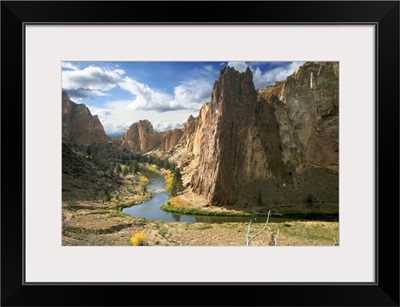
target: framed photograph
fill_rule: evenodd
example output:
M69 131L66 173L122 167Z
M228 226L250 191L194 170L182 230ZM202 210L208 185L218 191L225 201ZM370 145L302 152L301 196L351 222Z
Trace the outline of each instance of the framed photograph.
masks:
M1 304L5 306L121 306L130 305L249 306L399 306L399 1L326 2L322 1L273 2L105 2L23 2L3 1L1 5L2 47L2 105ZM191 300L178 303L173 294L182 293ZM196 12L197 17L188 18L180 12Z

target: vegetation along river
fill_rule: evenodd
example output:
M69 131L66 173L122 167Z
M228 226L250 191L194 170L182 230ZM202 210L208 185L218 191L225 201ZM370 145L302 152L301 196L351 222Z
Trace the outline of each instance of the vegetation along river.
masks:
M141 173L149 179L149 183L146 188L154 192L154 196L150 199L140 204L135 205L123 209L122 212L126 214L151 220L160 220L170 222L183 222L194 223L199 222L214 223L237 222L248 222L251 218L253 223L256 222L265 223L267 217L261 216L256 218L248 217L226 216L206 216L186 215L166 212L160 209L161 206L171 198L168 192L164 190L166 183L163 177L153 172L147 170L141 169ZM300 220L297 218L270 217L270 222L284 222L294 220Z

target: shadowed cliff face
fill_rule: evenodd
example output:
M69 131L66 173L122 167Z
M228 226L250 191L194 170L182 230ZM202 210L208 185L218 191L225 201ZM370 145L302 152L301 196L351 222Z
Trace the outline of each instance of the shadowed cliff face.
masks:
M98 118L97 115L93 116L88 108L83 104L77 104L71 101L66 91L62 91L62 138L64 143L86 146L98 143L105 143L108 139L103 127Z
M258 110L257 93L254 87L250 68L242 75L229 66L221 70L212 92L212 98L206 115L200 147L199 166L192 179L193 191L204 196L213 203L226 204L234 203L236 199L237 187L250 179L249 165L245 163L257 155L257 161L252 160L250 164L256 163L261 165L266 162L265 155L259 150L262 145L253 138L259 138L255 126L255 117Z
M261 91L261 96L267 99L267 101L275 106L275 112L279 125L279 131L281 142L283 161L295 172L301 172L312 164L338 173L339 146L338 142L339 122L339 97L338 62L309 62L300 67L292 76L288 77L286 81Z

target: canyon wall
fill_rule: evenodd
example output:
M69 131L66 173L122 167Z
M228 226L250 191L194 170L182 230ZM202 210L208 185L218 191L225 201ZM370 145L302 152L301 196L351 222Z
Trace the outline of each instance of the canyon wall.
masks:
M305 64L283 82L278 82L258 92L254 88L252 72L248 68L243 74L229 67L222 69L212 91L212 98L204 113L194 120L194 130L190 138L196 146L187 148L194 154L198 154L199 161L191 180L191 186L194 192L203 196L212 204L229 205L236 203L242 190L253 183L270 178L279 178L283 182L294 183L302 181L302 176L312 170L318 169L319 178L323 181L329 180L329 190L337 182L339 150L338 137L338 62L311 62ZM338 194L336 190L331 193Z
M72 144L85 146L107 142L108 138L101 123L96 115L93 116L88 108L83 104L77 104L70 100L67 92L63 91L62 94L62 140L67 144Z

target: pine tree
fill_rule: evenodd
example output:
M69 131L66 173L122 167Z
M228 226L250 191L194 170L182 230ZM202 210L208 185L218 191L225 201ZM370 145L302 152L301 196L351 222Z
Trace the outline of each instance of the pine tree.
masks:
M173 171L173 180L172 180L170 192L172 196L176 196L177 193L183 190L183 187L182 176L179 168L175 168Z
M137 172L138 168L138 162L137 160L133 160L130 165L129 171L131 172L129 173L135 174Z

